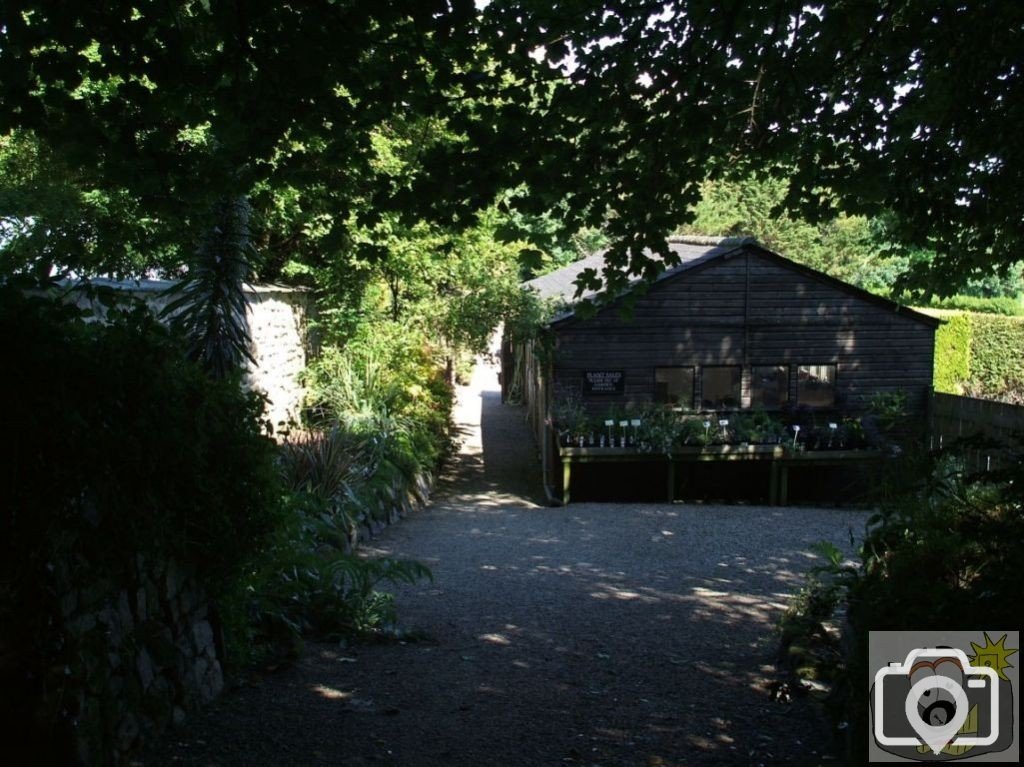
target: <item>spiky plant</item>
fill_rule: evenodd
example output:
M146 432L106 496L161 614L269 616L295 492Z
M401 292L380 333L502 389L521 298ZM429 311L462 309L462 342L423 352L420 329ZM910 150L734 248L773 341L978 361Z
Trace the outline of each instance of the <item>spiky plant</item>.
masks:
M245 360L256 362L250 350L251 341L246 315L245 285L252 279L252 249L250 225L251 207L245 196L218 201L214 207L214 226L200 244L184 278L165 292L172 299L161 314L182 330L188 342L188 356L199 363L215 378L224 378L240 369Z

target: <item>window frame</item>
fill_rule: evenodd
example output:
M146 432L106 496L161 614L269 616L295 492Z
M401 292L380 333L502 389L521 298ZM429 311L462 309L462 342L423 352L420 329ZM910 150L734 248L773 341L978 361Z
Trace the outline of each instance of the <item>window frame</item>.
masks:
M815 409L830 409L835 408L838 402L838 390L839 366L838 362L825 362L821 363L803 363L796 365L796 379L795 383L796 395L795 404L799 407L805 407ZM801 380L801 370L807 368L832 368L831 386L832 394L831 402L825 404L802 402L801 393L803 388L803 384Z
M696 394L696 367L692 365L662 365L654 367L653 381L654 385L652 400L656 403L675 409L689 411L693 411ZM667 399L663 401L658 398L658 372L663 371L689 371L690 378L689 399L688 403L674 403Z
M722 365L701 365L700 411L743 410L743 378L744 366L735 364L726 364ZM708 405L705 394L705 375L707 371L712 370L733 370L737 372L735 388L735 404Z
M787 363L751 364L747 366L749 371L749 399L747 407L751 409L760 409L772 411L782 410L789 406L791 402L792 365ZM760 404L754 402L755 382L755 371L760 368L769 368L777 370L781 369L785 371L785 386L783 392L784 400L774 405Z

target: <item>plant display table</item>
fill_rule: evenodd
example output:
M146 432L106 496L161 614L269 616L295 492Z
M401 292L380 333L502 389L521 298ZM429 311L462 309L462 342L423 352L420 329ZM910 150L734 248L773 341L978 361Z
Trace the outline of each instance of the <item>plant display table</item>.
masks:
M737 461L769 461L770 467L769 504L774 505L788 505L789 468L805 466L836 466L875 462L884 456L879 450L849 450L795 451L785 445L718 445L705 447L679 448L669 454L639 450L634 448L561 447L559 452L563 467L562 486L563 505L571 503L572 465L590 463L655 463L663 460L667 466L667 502L675 501L675 472L678 463Z

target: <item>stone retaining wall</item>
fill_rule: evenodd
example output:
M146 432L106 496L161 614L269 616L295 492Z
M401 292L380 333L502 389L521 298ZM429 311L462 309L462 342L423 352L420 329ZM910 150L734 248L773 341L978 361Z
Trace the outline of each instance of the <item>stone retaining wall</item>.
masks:
M222 649L209 612L208 600L194 578L172 563L149 563L138 557L125 584L102 583L71 585L70 572L57 574L65 586L60 606L70 663L48 687L62 686L77 757L81 764L124 764L149 739L165 731L170 725L183 723L188 713L213 700L223 690Z

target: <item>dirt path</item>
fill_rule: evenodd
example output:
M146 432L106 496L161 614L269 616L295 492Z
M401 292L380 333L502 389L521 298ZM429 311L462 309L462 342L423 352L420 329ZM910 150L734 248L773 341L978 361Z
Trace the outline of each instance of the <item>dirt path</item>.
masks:
M839 543L863 527L864 514L850 510L667 505L581 504L559 509L542 507L536 458L520 410L500 405L494 369L482 367L461 394L456 416L465 436L463 449L432 507L385 532L375 547L380 553L418 559L432 566L436 582L403 589L396 596L403 625L426 632L430 641L347 649L316 644L299 663L231 693L166 745L156 764L235 765L601 765L717 765L818 764L822 759L823 729L803 698L786 705L771 701L766 688L775 677L775 622L811 562L806 546L825 537Z

